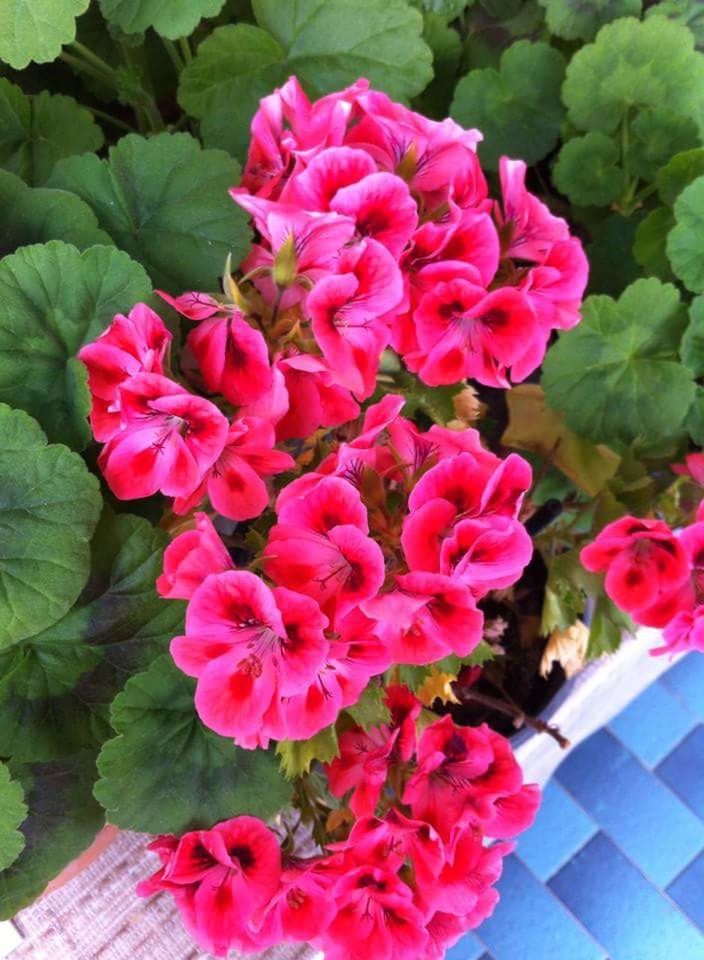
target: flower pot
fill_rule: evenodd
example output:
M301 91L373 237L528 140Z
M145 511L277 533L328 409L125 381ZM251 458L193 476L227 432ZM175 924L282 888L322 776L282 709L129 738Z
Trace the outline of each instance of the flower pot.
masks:
M513 738L515 754L523 769L525 781L545 784L570 751L597 730L606 724L681 657L652 656L649 651L661 643L661 631L640 626L632 636L627 636L615 653L602 656L588 665L565 683L541 715L542 719L558 727L571 744L565 751L549 736L526 729Z

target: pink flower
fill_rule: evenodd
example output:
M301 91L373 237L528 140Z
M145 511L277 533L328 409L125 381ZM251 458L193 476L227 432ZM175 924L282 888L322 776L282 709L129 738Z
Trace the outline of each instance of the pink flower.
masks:
M476 607L471 591L463 584L448 577L433 573L414 572L396 577L397 588L390 592L379 595L363 604L364 612L379 621L380 634L388 645L393 663L426 664L439 660L451 653L466 657L482 639L483 615Z
M673 464L671 468L674 473L681 475L689 476L699 485L704 486L704 453L699 452L686 455L684 464Z
M442 573L465 583L476 597L481 597L490 589L508 586L517 580L532 554L532 543L524 528L515 518L531 481L531 472L527 462L513 453L503 462L481 450L476 454L465 452L447 457L423 475L409 497L409 513L404 522L401 540L405 556L411 570Z
M542 329L547 332L556 329L570 329L580 321L580 306L588 278L588 263L580 241L574 237L553 243L540 264L530 269L520 287L527 295Z
M416 960L427 939L423 914L413 905L413 892L396 874L386 868L361 866L353 870L344 870L331 891L337 905L337 913L325 934L312 942L314 946L323 950L326 960L368 960L372 957L393 960Z
M178 841L172 837L160 837L151 846L162 858L162 867L152 878L138 887L138 894L148 896L164 889L173 895L186 924L201 947L218 956L225 956L232 947L248 949L254 944L247 925L254 912L268 902L278 888L281 876L281 855L275 835L259 820L253 817L242 816L218 824L213 829L184 834Z
M569 230L565 221L551 214L547 207L526 189L525 184L526 164L522 161L502 157L499 162L499 170L503 200L503 210L504 226L510 226L507 255L515 259L531 261L541 263L551 247L555 242L569 240Z
M130 377L142 372L163 373L163 362L172 338L159 316L145 304L136 304L127 316L117 314L108 329L94 341L83 346L77 354L88 370L88 382L92 403L90 417L91 427L96 441L105 442L120 431L121 423L119 387Z
M690 562L680 542L664 521L625 516L609 524L600 532L595 541L581 551L580 558L583 565L592 572L606 572L605 588L608 595L618 607L631 614L636 622L650 626L664 626L674 615L681 605L679 599L690 574Z
M156 586L158 594L168 599L189 599L208 575L230 569L233 565L229 554L208 516L204 513L196 513L196 529L184 532L175 537L164 552L164 573L157 579Z
M691 610L683 610L676 614L665 627L663 634L664 645L651 651L655 654L668 653L672 654L694 650L704 652L704 606L700 605Z
M295 862L283 871L279 887L275 895L265 907L261 918L255 920L258 944L262 947L271 944L279 944L285 941L308 941L324 933L335 915L336 909L330 894L331 877L314 861Z
M328 652L328 644L323 633L327 621L313 600L284 588L271 589L253 573L239 571L228 571L209 576L193 594L186 613L186 635L174 638L170 651L176 663L185 673L198 678L195 701L198 712L204 723L217 732L241 742L260 730L265 713L275 697L292 695L306 689L315 677Z
M397 872L407 863L412 865L415 885L425 896L436 887L438 877L445 861L444 845L434 828L425 822L409 819L393 806L382 818L370 816L357 819L346 841L338 844L329 844L329 849L343 852L345 857L343 862L347 864L384 866Z
M478 727L457 727L449 715L427 726L420 737L417 752L418 768L406 784L403 801L409 804L414 818L431 823L443 838L448 839L455 827L473 824L481 827L489 837L504 838L513 836L527 828L533 820L539 804L540 792L535 785L523 786L521 770L507 741L484 724Z
M356 100L368 87L368 81L361 79L342 91L333 93L311 104L302 89L296 77L290 77L287 82L270 96L263 98L252 122L252 137L242 182L247 191L262 197L277 197L290 173L326 147L341 144Z
M221 453L227 433L227 419L209 400L187 393L181 386L158 374L144 373L129 378L119 389L123 429L110 439L100 454L99 465L113 493L120 499L132 499L150 496L158 491L168 496L181 496L193 489Z
M264 553L266 573L275 581L313 597L335 623L356 606L376 593L384 580L384 559L380 547L367 536L368 530L366 511L356 490L339 478L324 478L314 490L303 497L288 501L279 512L279 523L271 529Z
M276 421L276 434L279 441L296 438L306 438L313 434L320 426L333 427L355 419L359 413L359 407L347 388L340 385L336 377L324 361L309 354L291 354L278 358L277 367L283 377L287 408L284 415Z
M387 776L391 754L396 735L390 734L387 728L383 726L372 728L367 732L358 726L339 735L339 756L324 767L331 791L334 796L341 797L349 791L353 791L348 806L358 818L373 815Z
M513 845L504 843L495 844L490 847L485 846L480 835L471 830L459 828L454 831L449 843L445 847L445 863L437 875L435 886L424 892L425 898L438 910L464 917L475 908L482 893L497 882L501 875L504 856L511 852Z
M248 272L264 267L270 275L255 279L257 284L267 298L273 303L278 294L277 283L273 276L274 266L285 262L284 276L279 279L280 286L287 289L279 304L283 308L287 308L302 298L305 290L300 281L311 283L327 273L341 249L354 237L355 227L352 218L333 213L310 212L294 206L253 197L236 188L230 192L236 202L251 214L264 243L253 247L253 251L242 266Z
M217 314L227 315L232 308L222 303L210 295L195 291L191 291L175 297L162 290L154 290L162 299L181 315L193 321L200 321L211 317Z
M449 190L454 182L458 183L457 195L466 204L479 202L486 194L486 186L476 158L476 147L482 136L477 130L466 131L450 118L439 122L428 119L389 99L384 93L369 91L358 96L358 109L361 114L361 120L348 131L346 143L363 149L370 154L381 168L402 177L415 192L422 194L428 209L432 209L447 199Z
M289 454L274 449L275 442L274 427L265 419L253 417L241 417L231 424L222 452L198 487L190 496L178 498L173 507L176 513L187 513L201 501L206 492L217 513L234 520L241 521L258 517L269 505L269 493L263 477L295 469L295 462Z
M381 317L397 305L402 295L402 278L394 259L385 247L371 239L342 251L335 265L335 271L318 280L305 303L311 318L313 334L327 362L335 372L339 382L361 399L368 397L375 388L379 358L389 339L388 327Z
M488 386L507 387L510 368L521 359L534 339L539 336L536 318L527 297L514 288L506 287L489 293L466 280L459 279L439 284L422 297L414 315L419 347L425 357L419 371L420 378L429 385L452 384L471 377Z
M271 387L272 377L267 346L261 332L252 328L238 309L232 307L225 316L219 315L203 320L188 334L187 345L197 360L207 391L220 394L233 405L240 405L256 401Z

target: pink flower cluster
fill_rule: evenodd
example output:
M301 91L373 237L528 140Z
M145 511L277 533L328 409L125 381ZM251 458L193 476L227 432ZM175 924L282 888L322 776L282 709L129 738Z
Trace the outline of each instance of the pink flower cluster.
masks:
M231 519L242 520L258 517L270 502L264 477L295 468L291 455L275 449L274 427L263 417L237 416L230 421L212 401L191 392L164 373L172 337L159 316L145 304L137 304L127 316L117 315L107 330L95 341L84 346L78 354L87 369L92 402L90 417L94 437L104 444L98 463L112 491L120 500L147 497L159 492L173 498L176 513L189 513L207 494L216 510Z
M600 532L595 541L581 551L581 563L590 571L605 572L605 589L607 594L620 609L628 613L637 624L663 629L664 645L651 652L656 653L673 653L694 649L704 651L704 500L699 508L695 522L674 533L664 520L643 519L627 516L609 524Z
M282 851L277 833L255 817L243 816L219 824L212 829L158 838L151 844L163 866L138 889L144 897L165 889L174 897L187 927L202 948L223 957L231 947L250 954L285 941L309 941L330 960L441 960L448 948L492 913L499 896L492 885L500 878L503 858L513 847L509 841L532 823L539 801L539 788L525 784L508 742L485 725L475 728L457 727L449 716L435 721L418 735L416 724L421 706L405 687L391 687L386 693L392 721L367 732L355 727L342 735L340 757L328 768L331 790L340 797L352 793L353 824L341 840L329 843L320 855L303 855L286 842Z
M524 187L526 164L504 158L500 167L502 203L491 200L475 151L482 134L475 130L465 131L452 120L432 121L394 102L362 81L311 104L294 78L263 101L252 125L252 140L241 187L231 193L252 216L261 240L245 264L266 300L301 307L301 335L344 389L360 401L371 394L380 351L390 343L415 373L428 385L453 384L469 376L486 385L503 387L522 380L541 363L551 331L575 326L587 276L587 263L579 241L570 236L566 222L554 216Z
M160 492L174 499L174 511L188 513L207 495L218 512L237 521L256 518L269 502L264 478L293 468L291 456L274 448L276 442L311 436L317 428L337 426L357 417L360 403L373 393L381 354L390 344L427 385L456 384L468 376L496 388L524 379L542 360L551 331L575 325L588 271L580 242L569 235L567 225L524 188L525 164L505 159L501 163L502 203L491 201L475 150L481 134L461 129L453 120L431 121L390 100L363 81L311 104L294 78L262 102L252 124L252 141L241 186L230 192L251 217L258 237L237 281L227 280L230 303L197 291L163 299L195 325L186 338L181 365L196 393L166 376L166 355L171 337L158 316L141 304L78 354L88 367L94 436L104 444L99 463L115 496L128 500Z
M452 653L467 657L482 638L483 616L476 604L490 591L515 583L532 554L532 543L517 515L532 478L528 464L516 454L502 460L482 447L475 429L455 431L435 426L424 433L400 414L404 398L388 394L380 403L370 406L353 439L338 444L316 469L287 484L276 501L277 523L271 527L261 554L252 559L273 585L248 570L234 570L227 550L205 514L197 515L197 528L177 536L168 547L158 588L163 596L187 599L186 634L171 641L172 658L184 672L197 678L196 707L204 724L246 748L266 747L270 739L306 739L335 721L340 711L356 702L371 678L394 664L429 664Z

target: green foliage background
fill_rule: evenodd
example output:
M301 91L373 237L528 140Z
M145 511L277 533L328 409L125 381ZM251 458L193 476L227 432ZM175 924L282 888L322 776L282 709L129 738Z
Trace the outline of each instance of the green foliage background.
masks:
M538 474L533 503L558 498L566 509L535 541L551 562L543 629L569 625L598 585L578 567L577 546L606 522L624 512L677 511L682 495L667 467L704 433L704 0L197 0L5 0L0 6L0 689L0 918L12 915L90 841L105 819L134 829L181 830L239 811L273 814L290 793L273 753L246 754L202 727L193 711L190 682L170 667L167 642L182 629L182 606L161 603L153 590L167 536L157 525L161 510L146 502L135 516L100 490L86 421L89 399L78 349L157 285L175 293L194 287L216 290L225 259L241 260L250 240L246 219L226 193L237 182L258 100L295 72L313 97L366 77L380 89L438 120L448 115L485 133L478 152L493 181L501 154L527 160L529 186L584 239L592 272L582 325L558 337L543 366L542 388L579 463L549 457L541 444L513 431L513 444L533 458ZM598 598L592 625L592 655L617 644L624 621L603 597ZM280 745L284 771L293 775L336 748L333 728L304 750ZM441 422L453 416L449 396L408 383L410 406ZM609 447L608 469L583 468ZM365 703L363 715L378 719L379 704Z

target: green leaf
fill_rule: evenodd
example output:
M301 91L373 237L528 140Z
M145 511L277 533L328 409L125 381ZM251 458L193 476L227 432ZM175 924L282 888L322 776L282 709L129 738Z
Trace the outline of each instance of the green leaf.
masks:
M0 872L0 920L8 919L35 899L58 873L89 846L104 823L103 812L90 793L95 777L95 754L89 750L61 761L28 765L10 763L10 771L22 785L30 813L21 826L26 845L20 855L9 868Z
M655 181L660 199L668 206L673 206L677 198L684 188L696 179L704 174L704 148L697 148L676 154L669 161L657 174Z
M405 410L406 416L411 417L420 412L439 425L444 425L457 417L452 398L462 389L456 385L436 387L430 387L422 383L416 376L405 371L399 371L397 379L406 399Z
M568 66L562 92L563 99L568 109L568 119L578 128L585 131L594 130L610 133L618 128L627 112L633 109L666 108L680 115L693 117L701 131L704 118L704 57L695 51L692 34L683 25L661 18L652 18L643 22L630 18L624 18L602 27L593 43L586 45L575 53Z
M249 249L250 236L246 214L229 198L228 189L238 183L240 171L237 163L221 151L202 150L196 140L186 133L170 134L164 133L148 139L135 135L124 136L110 151L108 161L90 154L66 159L57 164L48 185L71 191L83 199L94 211L100 224L120 247L145 266L155 285L177 292L190 288L211 289L216 287L228 254L237 264Z
M568 196L572 203L585 206L594 205L606 207L622 195L626 186L624 171L619 166L620 150L611 138L599 132L591 132L583 136L569 140L562 148L553 169L553 177L555 184L560 191Z
M81 458L62 446L48 444L35 421L19 410L13 410L3 404L0 408L0 510L0 650L54 623L69 609L85 584L89 569L89 541L99 517L101 501L97 479L89 473Z
M20 176L30 185L40 185L47 179L55 163L63 157L99 149L104 141L102 130L95 122L90 112L70 97L62 95L52 95L45 91L33 96L26 96L20 88L0 76L0 166Z
M276 747L276 753L280 760L280 765L284 774L288 779L293 780L305 773L309 772L314 762L328 763L337 756L339 751L338 740L335 724L325 728L306 741L280 741Z
M700 0L659 0L659 2L649 7L646 11L646 17L665 17L685 25L694 35L697 48L701 50L704 45L704 2Z
M357 703L350 707L346 708L346 712L351 716L355 723L365 729L383 723L387 723L390 719L390 711L384 702L385 694L383 688L371 682L365 689Z
M587 659L593 659L604 654L613 652L620 646L624 633L631 633L635 628L630 618L616 607L610 599L601 593L596 602L595 607L589 627L589 638L587 650Z
M190 35L202 18L216 16L224 6L225 0L99 0L102 14L109 23L116 25L127 34L141 33L152 27L160 34L172 40Z
M421 15L403 0L356 0L353 6L345 0L255 0L253 7L259 27L244 23L219 27L199 45L196 56L181 74L178 98L185 111L202 121L201 129L205 144L224 148L243 158L249 139L249 125L259 100L295 73L313 96L318 96L344 87L363 76L394 98L406 99L420 92L432 77L432 53L421 37L423 23Z
M683 337L680 351L683 362L696 378L704 376L704 296L698 296L691 302L689 309L689 322Z
M87 9L90 0L4 0L0 5L0 58L15 69L21 70L31 61L46 63L52 61L59 55L62 46L74 40L76 32L76 18Z
M704 446L704 388L697 386L695 396L687 416L686 427L688 432L694 443L700 446Z
M697 125L688 117L681 116L666 108L641 110L630 126L629 143L627 158L630 173L648 181L654 180L660 168L676 153L694 148L700 143Z
M630 16L641 16L641 0L539 0L545 9L547 26L550 32L566 40L591 40L603 25L621 17Z
M9 769L4 763L0 763L0 871L4 870L14 862L22 851L25 845L24 836L17 829L25 819L28 811L24 799L24 792L21 784L11 778Z
M93 538L90 577L76 605L57 623L0 655L0 755L11 755L22 760L51 759L103 741L109 734L109 704L131 675L146 668L158 656L165 652L172 637L182 631L184 603L164 600L156 594L155 581L162 568L163 551L168 541L166 534L139 517L126 514L115 515L106 508Z
M544 362L542 383L549 405L564 413L569 427L580 435L599 443L629 444L640 437L658 441L681 433L694 393L694 383L688 370L678 362L678 350L687 319L675 287L652 278L637 281L629 286L617 301L605 296L590 296L584 303L581 324L573 330L562 333L558 341L549 351Z
M98 761L99 779L94 794L107 810L109 820L120 827L157 833L209 827L216 822L241 813L267 818L282 808L290 800L291 788L281 776L273 753L261 750L245 751L209 730L198 719L194 705L195 682L180 672L167 655L155 661L148 670L131 678L113 704L111 722L118 735L103 745Z
M42 243L54 239L62 239L82 250L95 244L112 245L110 237L98 228L97 221L91 209L76 196L63 191L29 187L15 175L0 169L0 258L13 252L19 247L35 243Z
M425 13L429 13L443 17L448 23L458 17L474 0L410 0L412 6L416 7Z
M491 68L472 71L458 82L451 108L451 116L465 127L478 127L484 135L479 151L484 163L496 170L500 155L519 156L531 165L547 155L557 143L564 111L560 98L560 89L565 69L565 60L559 52L545 43L522 40L513 44L502 54L499 70Z
M0 261L0 300L3 306L0 316L0 402L6 401L36 417L52 441L60 441L80 450L90 441L90 432L86 418L89 408L85 369L75 357L81 346L99 335L117 313L129 310L133 304L149 295L151 286L144 270L124 253L108 246L94 246L82 253L69 244L54 240L46 244L24 247Z
M666 251L674 272L690 291L697 293L704 292L704 176L700 176L684 189L677 199L674 206L675 226L667 236Z
M666 207L659 207L649 213L640 223L637 230L633 247L633 253L637 261L647 273L655 276L664 281L673 281L674 277L667 257L665 245L668 234L674 225L674 217L671 210Z

